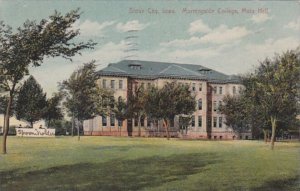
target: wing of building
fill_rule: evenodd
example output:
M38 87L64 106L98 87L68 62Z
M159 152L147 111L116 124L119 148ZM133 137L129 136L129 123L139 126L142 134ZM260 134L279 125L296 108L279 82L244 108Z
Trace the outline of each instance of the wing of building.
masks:
M139 85L146 86L154 85L160 88L167 82L175 81L179 83L190 85L192 91L195 95L197 106L196 110L193 115L191 125L188 130L187 137L209 139L246 139L251 138L251 133L247 132L238 135L233 132L231 128L225 125L225 116L219 112L218 107L222 102L225 95L238 95L242 87L239 78L233 75L227 75L209 68L198 65L171 63L134 60L124 60L117 63L110 64L105 68L97 72L99 76L98 84L100 87L112 89L116 98L122 96L126 101L128 98L128 92L132 90L134 86ZM121 128L118 127L118 123L113 115L104 117L98 116L92 119L84 121L84 134L89 135L136 136L138 132L137 119L129 119L120 124ZM141 119L142 132L142 136L165 136L165 131L160 122L154 123L146 118ZM178 119L175 118L171 128L171 135L175 137L180 136L178 124Z

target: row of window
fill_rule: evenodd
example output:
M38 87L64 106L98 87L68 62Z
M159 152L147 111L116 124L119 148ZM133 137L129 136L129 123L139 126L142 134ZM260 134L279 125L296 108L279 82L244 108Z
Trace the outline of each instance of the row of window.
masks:
M215 86L213 88L213 93L216 94L217 94L217 90L218 90L218 94L223 94L223 87L219 87Z
M115 121L116 119L114 115L111 115L110 118L110 126L115 126ZM108 117L104 116L102 118L102 126L107 126L107 118ZM196 127L202 127L202 116L200 116L202 115L198 116L198 126ZM191 127L195 127L195 116L192 116ZM142 128L143 127L145 126L145 122L144 118L141 118L140 123ZM138 121L136 118L134 121L134 126L138 126ZM123 122L122 121L118 121L118 126L122 126L123 124ZM147 126L149 127L151 123L150 120L147 119ZM172 120L171 122L171 126L174 126L174 122Z
M123 80L118 80L118 87L116 87L116 80L110 80L110 86L108 86L107 81L109 80L103 79L102 82L102 87L104 88L119 89L123 89ZM214 86L213 89L213 93L216 94L223 94L223 87L219 86L221 87ZM196 85L196 83L192 83L192 88L191 86L192 91L196 91L197 90ZM233 86L233 94L237 94L237 87L235 86ZM202 91L202 83L201 83L199 84L198 85L198 91ZM238 92L241 93L242 89L241 87L238 87ZM147 87L150 87L151 85L151 83L147 83ZM141 85L144 89L145 84L143 83L141 83ZM182 82L179 82L179 84L183 84ZM189 85L190 84L186 83L184 84Z
M198 126L196 127L202 127L202 116L200 116L202 115L198 116ZM195 116L192 116L191 127L195 127L196 126L195 121Z
M118 87L116 87L116 80L110 80L110 85L108 88L107 81L108 80L104 79L102 81L102 87L104 88L119 89L123 89L123 80L119 80L118 83Z
M115 126L116 125L115 122L116 119L114 115L112 115L114 114L110 115L110 126ZM102 119L102 126L107 126L107 120L106 116L103 116ZM118 121L118 126L122 126L123 125L123 121Z
M223 118L221 117L213 117L213 127L215 128L220 127L218 128L222 128L223 120ZM112 115L110 117L110 126L115 126L115 117L116 116ZM202 117L200 114L198 117L198 122L197 127L202 127ZM104 117L102 117L102 126L107 126L107 119L104 115ZM195 121L195 116L192 116L191 125L191 127L195 127L196 126ZM144 121L145 122L144 118L141 118L141 127L144 127L145 125ZM123 122L122 121L118 121L118 126L122 126L123 124ZM134 124L136 126L138 126L138 120L133 120L135 121ZM147 120L147 126L150 126L150 122L151 121Z
M202 91L202 83L200 83L198 84L198 88L196 87L196 83L192 83L191 90L194 91L198 91L196 90L201 91ZM177 84L181 85L184 83L180 82ZM189 86L189 83L185 83L185 85Z
M223 120L223 118L221 117L213 117L213 127L215 128L220 127L218 128L222 128Z
M214 94L218 94L222 95L223 93L223 87L219 86L221 87L214 86L213 88L213 92ZM237 87L235 86L233 86L232 92L233 94L237 94ZM242 89L243 88L239 86L238 88L238 92L241 93Z

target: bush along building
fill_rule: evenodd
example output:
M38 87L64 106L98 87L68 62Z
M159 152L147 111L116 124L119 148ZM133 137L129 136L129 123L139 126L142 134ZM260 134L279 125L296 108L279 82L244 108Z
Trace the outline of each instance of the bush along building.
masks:
M133 60L124 60L117 63L110 64L105 68L97 72L99 76L97 84L101 87L113 90L115 98L121 97L127 100L134 87L143 86L146 88L153 85L159 88L163 87L165 83L175 81L180 84L186 84L190 86L192 92L195 96L197 104L195 112L193 114L186 136L190 138L215 139L251 139L251 132L246 132L238 134L233 132L231 128L225 125L225 116L220 113L218 108L222 103L224 96L229 95L238 95L242 88L242 86L237 76L227 75L199 65L183 64L160 62ZM120 125L112 113L110 116L98 116L92 119L84 121L84 135L119 136L138 136L138 123L136 119L127 119ZM154 123L146 118L141 118L142 136L167 136L161 122ZM178 117L177 116L171 124L171 136L176 137L181 136ZM118 125L122 126L120 131Z

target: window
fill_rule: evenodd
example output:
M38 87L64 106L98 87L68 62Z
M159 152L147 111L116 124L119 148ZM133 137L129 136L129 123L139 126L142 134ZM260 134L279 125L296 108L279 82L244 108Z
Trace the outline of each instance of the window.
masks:
M213 88L213 93L216 94L217 92L217 87L215 85Z
M202 116L200 116L202 115L198 116L198 127L202 127Z
M219 117L219 128L222 128L222 117Z
M222 87L219 87L219 94L222 94Z
M222 101L219 101L218 106L218 110L219 112L221 105L222 107Z
M141 65L129 65L131 69L137 70L141 70Z
M102 87L104 88L108 87L106 85L106 79L103 79L102 82Z
M141 122L140 120L141 126L142 127L144 127L144 117L142 117L140 118Z
M216 111L217 111L217 101L214 101L213 104L213 110Z
M198 101L198 110L202 110L202 100L201 97Z
M236 94L236 88L237 87L233 86L233 94Z
M196 84L194 83L192 83L192 91L196 91Z
M110 126L115 126L115 117L112 113L112 115L110 115Z
M111 80L111 89L115 89L115 80Z
M199 86L199 91L202 91L202 83L200 83Z
M213 127L217 127L217 117L213 117Z
M134 118L134 126L138 126L138 119L136 118Z
M119 80L119 89L123 89L123 80Z
M118 126L121 127L123 126L123 121L122 120L118 120Z
M194 127L195 127L195 116L192 116L191 126Z
M102 126L107 126L107 121L106 116L103 116L102 119Z

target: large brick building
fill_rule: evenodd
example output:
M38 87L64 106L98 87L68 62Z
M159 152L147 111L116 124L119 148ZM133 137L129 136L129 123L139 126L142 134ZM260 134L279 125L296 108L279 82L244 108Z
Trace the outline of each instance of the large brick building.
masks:
M178 83L188 84L192 92L195 96L197 104L196 110L193 115L191 125L188 131L188 136L196 138L227 139L246 139L251 138L251 133L248 132L238 135L233 132L231 128L225 125L225 116L220 113L218 109L225 95L238 95L242 87L239 80L236 76L227 75L199 65L183 64L134 60L124 60L117 63L110 64L102 70L98 71L99 79L97 83L100 87L112 89L116 98L120 96L127 100L130 91L137 85L147 86L154 85L160 88L167 82L175 81ZM133 119L125 120L121 125L121 131L119 130L117 121L113 115L105 117L98 116L84 122L84 135L109 135L134 136L138 134L137 120ZM165 131L160 122L156 123L152 123L145 117L141 122L143 136L165 136ZM172 124L171 133L172 136L179 136L178 118L175 118Z

